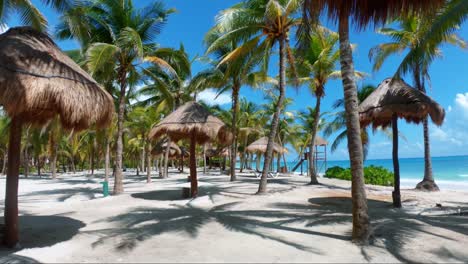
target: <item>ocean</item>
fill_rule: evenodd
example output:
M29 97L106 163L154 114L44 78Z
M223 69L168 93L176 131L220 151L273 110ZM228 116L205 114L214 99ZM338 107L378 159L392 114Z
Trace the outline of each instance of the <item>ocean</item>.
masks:
M445 157L432 157L432 163L434 179L441 189L462 190L468 191L468 156L449 156ZM400 166L401 183L402 187L414 187L424 176L424 158L399 158ZM377 166L381 166L393 171L393 163L392 159L373 159L365 161L365 166L373 165ZM349 168L349 161L327 161L327 167L338 166L345 168ZM325 172L325 165L320 162L318 166L321 174ZM287 162L288 169L293 168L296 164L293 162ZM307 165L305 161L302 168L305 175L307 166ZM296 173L300 173L300 167L294 172ZM276 169L276 158L274 161L274 166ZM255 161L252 167L255 168Z

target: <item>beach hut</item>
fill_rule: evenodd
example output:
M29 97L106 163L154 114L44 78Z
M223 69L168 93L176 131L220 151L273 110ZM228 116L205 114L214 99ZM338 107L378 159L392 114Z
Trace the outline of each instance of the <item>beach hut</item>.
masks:
M404 118L407 122L420 123L429 115L432 120L435 124L440 126L443 122L445 115L444 109L432 99L423 93L413 88L402 80L387 78L380 84L375 91L371 94L360 104L359 109L360 122L363 127L372 124L373 128L391 126L393 135L393 157L395 184L392 196L394 207L401 207L400 186L400 180L398 154L398 129L397 122L398 118Z
M22 126L24 124L43 125L58 116L64 128L76 130L84 129L95 123L99 128L107 125L111 120L114 109L113 98L101 87L83 70L60 50L50 37L31 28L25 27L11 28L0 36L0 103L9 117L11 117L8 153L8 168L6 182L5 213L5 235L4 240L7 246L14 247L19 240L18 229L18 185L20 161L20 149Z
M253 142L248 146L247 145L246 151L251 153L255 153L257 154L256 165L256 169L259 170L260 164L260 155L265 153L266 151L267 146L268 142L268 137L263 137ZM282 146L275 142L273 142L273 153L275 153L278 155L282 154L287 152L287 149L282 147Z
M186 138L190 140L190 165L191 197L196 197L198 192L198 186L196 170L196 159L195 150L196 144L203 144L209 141L217 140L222 143L230 142L232 139L229 129L220 119L212 115L201 105L195 102L187 102L166 117L150 131L149 136L150 139L154 139L164 135L169 136L172 141L176 142L182 139Z
M166 151L167 147L167 138L166 140L162 140L156 143L156 144L151 152L151 154L155 156L159 156L163 155ZM182 153L182 151L177 144L171 141L170 143L169 150L169 157L172 158L180 156Z

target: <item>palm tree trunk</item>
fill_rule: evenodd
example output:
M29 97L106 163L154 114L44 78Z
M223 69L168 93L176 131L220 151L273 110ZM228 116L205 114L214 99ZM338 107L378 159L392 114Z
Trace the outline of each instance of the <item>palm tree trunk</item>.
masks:
M148 141L146 144L146 152L145 150L146 157L146 161L147 169L146 167L147 179L147 183L150 183L151 181L151 163L152 165L151 158L151 152L150 154L151 147L151 143Z
M110 140L108 139L106 139L106 145L105 162L105 181L108 182L108 180L110 169Z
M124 190L123 185L123 174L122 170L123 166L123 137L125 108L126 100L125 101L126 93L126 71L123 66L119 71L119 81L120 85L119 104L118 113L117 128L117 132L115 162L115 176L113 193L116 195L123 193Z
M190 170L191 190L191 197L193 198L197 196L198 192L197 172L196 167L196 135L193 131L191 136L190 143Z
M168 176L168 166L169 156L171 141L168 137L167 142L167 144L166 149L164 153L164 165L163 178L167 178Z
M57 173L56 174L57 170L56 168L57 162L57 156L58 144L54 141L53 140L52 152L51 169L52 175L52 179L56 179Z
M321 96L317 96L316 100L316 104L315 108L313 125L311 133L311 143L312 149L311 154L315 155L315 141L317 133L320 114L321 100ZM311 179L310 184L319 184L317 177L317 173L316 169L315 162L311 162L310 166L309 167L309 174ZM313 157L313 161L315 161L315 157L314 155Z
M141 170L143 173L146 169L145 164L145 156L146 158L145 152L145 148L142 148L140 159L141 161L140 165L141 163Z
M15 117L11 120L10 127L10 132L8 150L8 164L6 181L5 202L4 220L5 224L4 242L6 246L12 248L16 246L19 241L18 210L18 195L19 173L20 161L22 124L20 119Z
M8 158L8 153L5 151L3 159L3 163L2 174L5 175L7 166Z
M279 95L278 100L276 106L276 110L273 116L267 147L265 155L264 165L260 182L259 187L257 194L261 194L266 193L267 189L267 177L272 160L273 150L273 144L278 128L280 114L282 110L285 95L286 75L286 62L285 35L279 37Z
M397 114L393 114L392 121L393 151L392 155L393 159L394 173L394 190L392 194L393 202L394 207L399 208L401 208L400 182L400 171L399 167L398 150L398 118Z
M432 164L430 152L430 143L428 121L427 116L423 121L424 150L424 177L422 181L417 184L416 189L427 191L439 191L439 188L435 182L433 176ZM421 79L419 66L416 66L414 72L414 76L416 85L418 90L426 94L426 90L424 84Z
M358 110L358 103L357 90L354 78L355 74L354 69L351 46L349 40L349 14L345 12L341 12L339 20L340 59L345 103L348 147L352 177L352 206L353 222L352 239L357 242L367 243L370 234L369 227L369 220L367 203L363 172L363 157Z
M285 156L285 152L281 153L281 154L283 161L285 169L286 174L288 172L288 168L287 163ZM280 136L278 134L278 141L280 142L278 142L284 149L283 141L282 141Z
M256 156L256 171L259 171L260 169L261 154L259 153L257 153Z
M239 83L235 80L234 79L232 94L232 123L231 125L233 138L233 142L231 146L230 161L230 181L236 181L236 174L235 167L236 169L237 149L237 135L237 118L239 105L238 104L239 95L240 87Z
M206 158L207 160L206 155L206 143L203 147L203 173L206 174L206 164L207 166L206 162Z

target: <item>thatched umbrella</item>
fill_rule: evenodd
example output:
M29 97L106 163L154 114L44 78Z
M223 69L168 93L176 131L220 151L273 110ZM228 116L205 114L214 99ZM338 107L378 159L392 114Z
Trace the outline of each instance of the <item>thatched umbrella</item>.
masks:
M0 36L0 102L11 119L8 155L8 168L6 184L5 213L5 241L8 246L15 246L18 241L18 200L17 196L20 159L20 148L22 124L30 124L43 125L56 116L60 117L61 124L68 129L80 130L95 124L102 127L110 122L114 108L112 97L102 88L83 70L59 49L49 36L26 27L20 27L11 29Z
M260 152L261 153L265 153L266 151L267 146L268 142L268 138L267 137L263 137L259 139L250 144L246 149L247 151L252 153L256 153ZM277 153L282 153L286 151L285 148L274 142L273 143L273 151Z
M156 144L151 152L151 154L155 156L159 156L164 154L167 148L167 140L163 140L156 143ZM177 144L171 141L170 143L169 150L169 157L173 158L178 156L181 155L182 151L181 150Z
M395 183L393 195L393 203L395 207L401 207L400 188L400 179L398 155L398 131L397 122L398 118L404 118L407 122L420 123L429 115L436 125L442 125L445 115L445 111L439 104L423 93L418 90L413 88L402 80L388 78L383 81L372 94L371 94L359 105L359 110L361 126L364 127L372 123L374 129L378 127L383 127L392 126L393 138L393 158Z
M317 146L327 146L328 144L328 142L324 139L321 137L317 135L316 134L315 143L314 145Z
M190 167L191 189L191 196L196 198L198 191L198 186L196 170L196 157L195 152L196 144L203 144L209 141L216 140L222 143L231 141L232 137L226 125L218 118L212 115L202 106L195 102L187 102L162 120L159 124L152 128L149 134L149 138L157 138L163 135L168 135L171 139L171 140L176 142L184 138L190 138Z

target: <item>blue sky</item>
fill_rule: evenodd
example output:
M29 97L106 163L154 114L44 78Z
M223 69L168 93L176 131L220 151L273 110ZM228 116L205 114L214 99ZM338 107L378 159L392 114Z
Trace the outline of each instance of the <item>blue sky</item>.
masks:
M429 89L428 94L441 104L447 112L445 123L442 127L430 126L432 152L432 156L468 155L468 142L467 138L468 124L468 51L448 46L442 46L444 56L433 63L429 71L433 86ZM203 55L204 47L202 42L204 34L215 23L215 15L221 10L239 2L234 0L163 0L167 7L176 8L177 12L169 17L168 23L157 40L160 45L166 47L178 47L182 42L190 56ZM357 70L369 73L368 77L359 83L359 85L370 83L376 85L385 78L391 76L404 55L392 57L385 63L380 71L373 73L368 57L369 50L376 45L390 40L385 37L375 34L373 27L361 32L351 31L351 42L357 44L357 49L354 54L355 66ZM423 151L422 126L400 122L398 127L407 140L400 140L400 157L423 157ZM368 158L372 159L391 158L391 142L389 138L381 133L377 133L371 137L371 146ZM293 98L295 102L288 110L296 111L315 105L315 100L304 87L298 90L288 87L287 96ZM336 99L343 97L341 81L330 81L326 87L326 96L323 101L323 111L331 111L331 106ZM260 104L264 101L262 91L243 87L240 95ZM58 19L58 14L45 7L37 0L32 0L46 16L52 30ZM347 159L346 143L342 145L335 153L331 153L330 158L337 160ZM65 50L78 47L74 41L58 42L61 48ZM227 94L217 98L225 107L229 107L231 97ZM468 26L466 22L458 33L462 36L468 37ZM193 68L194 73L204 68L202 64L195 64ZM9 27L19 24L15 18L8 22ZM208 91L203 94L206 98L212 97L213 92ZM146 1L135 1L137 6L144 6ZM276 74L277 66L272 64L271 73ZM294 154L290 154L289 160L295 159ZM410 78L406 78L408 83L412 83ZM328 140L334 140L334 134ZM333 25L329 25L333 29L337 30Z

